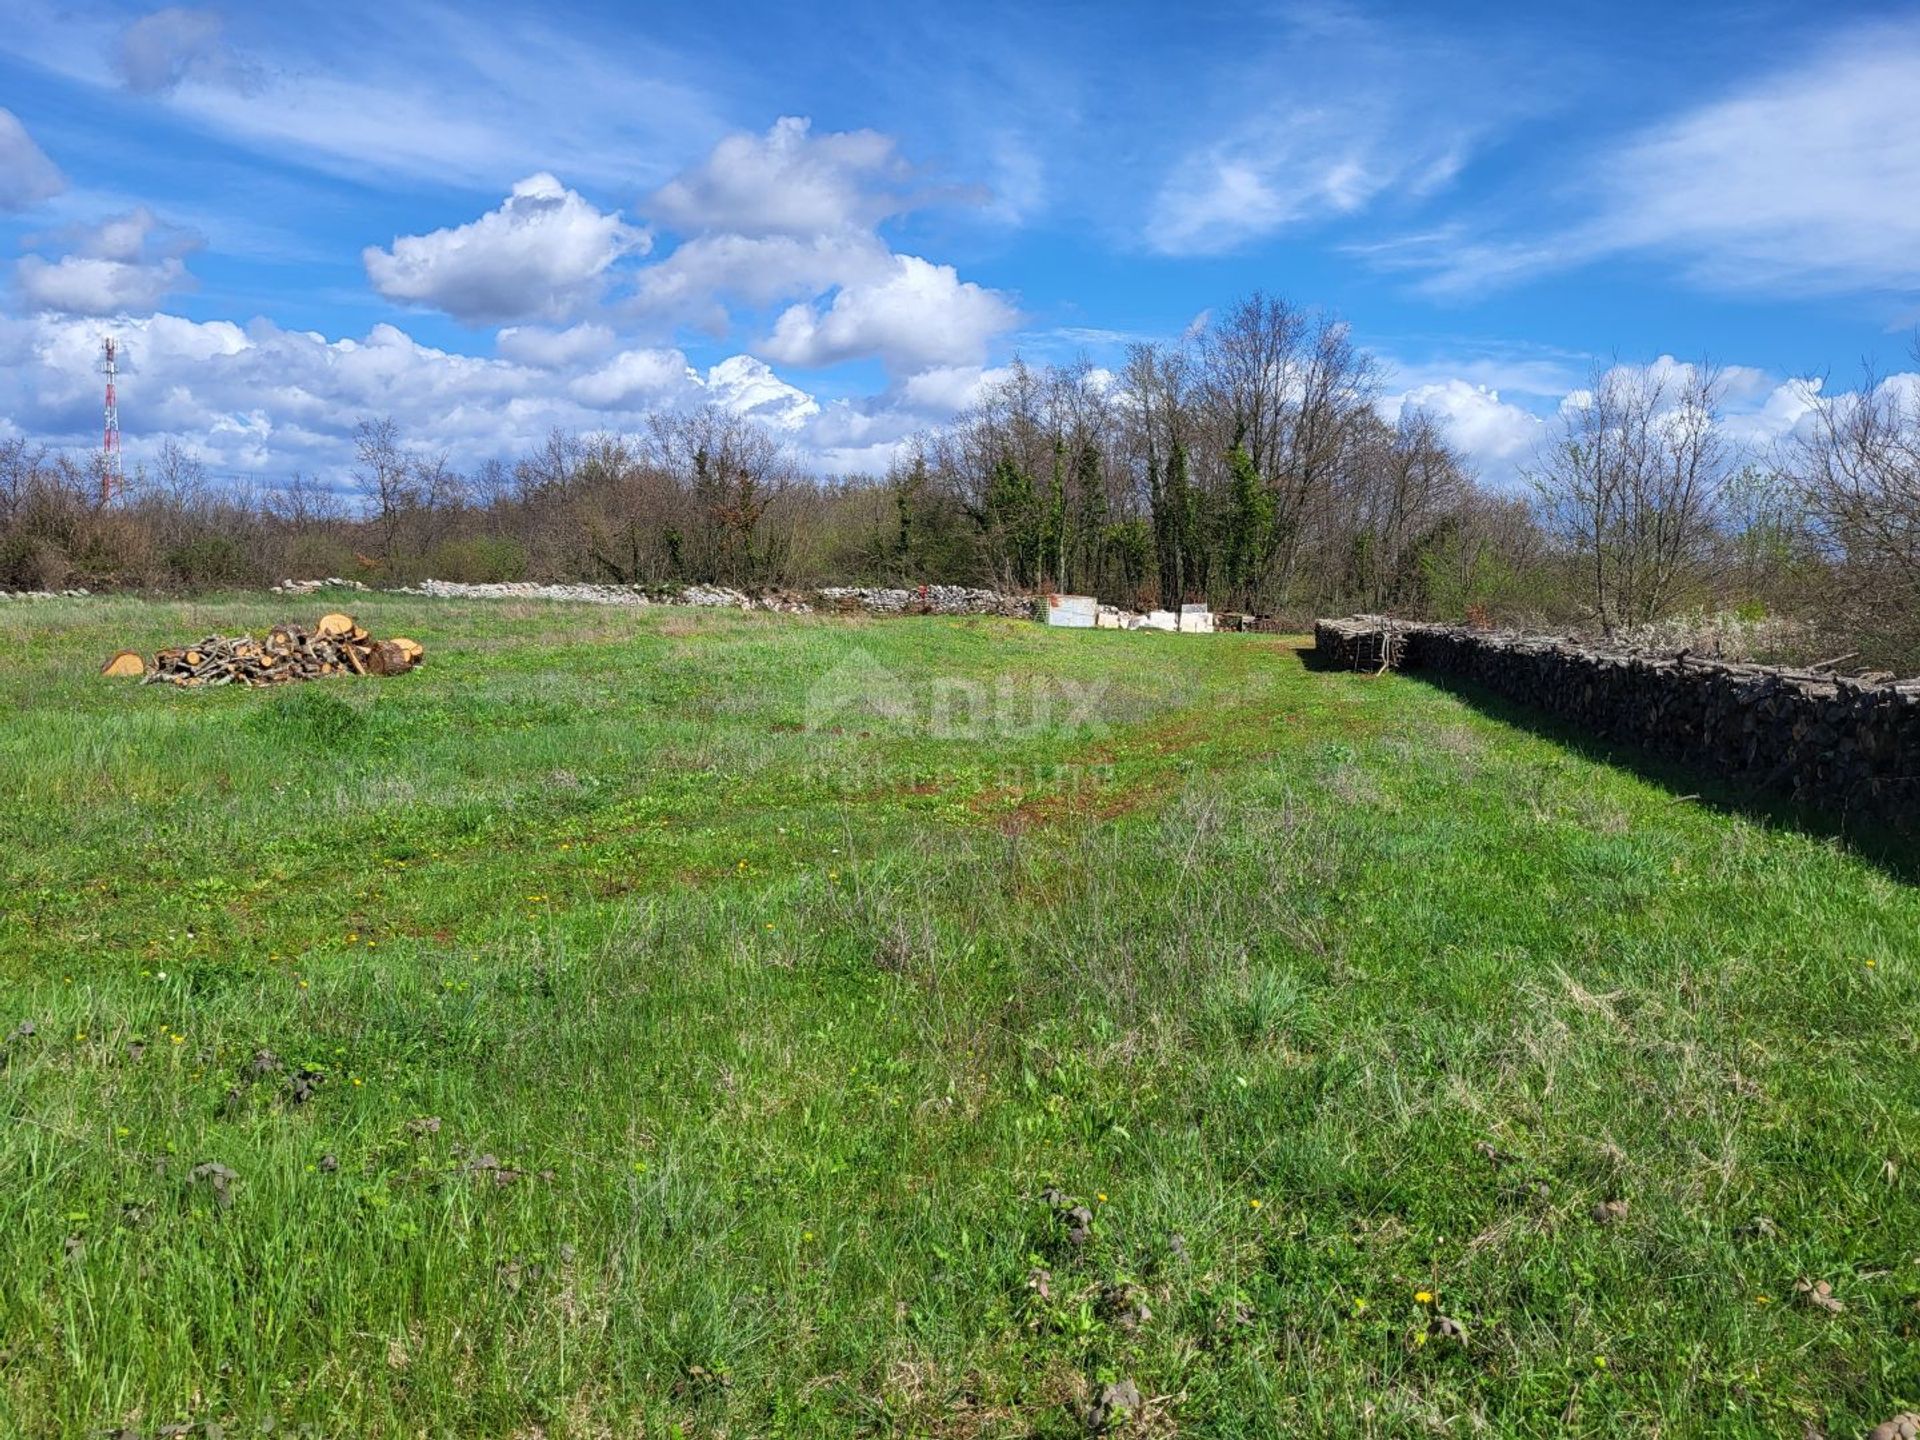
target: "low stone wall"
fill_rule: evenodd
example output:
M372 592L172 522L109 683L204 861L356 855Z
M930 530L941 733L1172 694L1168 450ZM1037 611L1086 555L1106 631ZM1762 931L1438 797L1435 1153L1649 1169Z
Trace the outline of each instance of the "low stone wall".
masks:
M1699 658L1597 649L1562 639L1361 617L1316 623L1316 653L1324 665L1372 670L1390 666L1468 679L1508 699L1560 716L1596 736L1632 744L1845 816L1911 829L1920 824L1920 680L1881 682Z
M816 610L883 615L909 614L1034 616L1035 598L983 589L943 585L909 588L867 587L829 587L816 591L769 590L749 593L731 587L703 584L673 587L579 583L502 582L466 583L430 579L394 593L454 599L531 599L624 606L664 605L770 611L805 614ZM334 583L287 581L275 589L283 593L303 593L306 586Z
M981 588L946 585L930 585L922 587L826 587L817 592L817 603L824 609L881 614L997 615L1015 618L1034 618L1036 598Z

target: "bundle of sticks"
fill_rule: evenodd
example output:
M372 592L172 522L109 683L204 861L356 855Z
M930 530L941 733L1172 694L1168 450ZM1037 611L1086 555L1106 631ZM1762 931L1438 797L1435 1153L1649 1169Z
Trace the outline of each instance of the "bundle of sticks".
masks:
M402 637L376 641L352 616L337 612L323 616L311 630L296 624L275 625L262 640L249 635L206 637L196 644L160 650L150 666L138 652L120 651L102 667L103 675L144 676L143 683L167 683L183 687L210 687L228 685L265 686L345 674L386 676L405 672L420 663L424 652L418 642Z

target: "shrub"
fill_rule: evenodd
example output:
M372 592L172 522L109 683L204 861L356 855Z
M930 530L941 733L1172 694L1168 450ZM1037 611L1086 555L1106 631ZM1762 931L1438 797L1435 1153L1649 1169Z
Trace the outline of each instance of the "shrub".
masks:
M170 578L188 587L205 588L254 584L261 578L258 568L238 541L226 535L212 534L197 537L171 549L165 557L166 570Z
M514 581L524 577L528 567L527 553L520 544L508 538L482 536L443 542L428 552L424 569L432 578L469 583Z

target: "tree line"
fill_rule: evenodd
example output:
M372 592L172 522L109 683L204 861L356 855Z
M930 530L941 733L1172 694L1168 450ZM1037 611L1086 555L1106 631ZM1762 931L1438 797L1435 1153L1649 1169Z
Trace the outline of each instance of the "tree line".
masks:
M885 474L816 479L759 423L713 408L655 414L637 435L552 433L530 452L458 474L445 457L411 447L392 420L370 416L356 427L351 493L300 475L272 488L212 484L192 456L169 441L112 504L101 505L98 466L15 439L0 443L0 588L125 585L204 588L335 573L369 581L579 579L658 586L701 581L764 589L835 583L960 583L1084 592L1133 607L1185 603L1300 619L1338 609L1553 625L1631 637L1672 616L1703 611L1782 618L1798 647L1845 643L1876 664L1920 665L1920 395L1870 377L1856 394L1816 405L1790 440L1761 455L1735 446L1722 422L1723 380L1711 366L1604 367L1563 411L1516 496L1487 489L1431 416L1412 408L1383 418L1380 368L1335 317L1255 293L1182 342L1134 345L1120 369L1015 364L955 421L913 442Z

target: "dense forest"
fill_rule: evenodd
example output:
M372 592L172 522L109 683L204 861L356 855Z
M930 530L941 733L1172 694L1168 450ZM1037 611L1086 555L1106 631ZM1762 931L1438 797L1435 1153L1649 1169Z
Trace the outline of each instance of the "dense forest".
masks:
M695 581L778 588L830 582L961 583L1088 592L1128 606L1207 600L1218 608L1288 616L1352 609L1581 628L1613 635L1688 638L1688 623L1761 652L1857 651L1863 663L1920 666L1920 407L1911 391L1875 383L1817 408L1791 441L1765 454L1742 452L1719 422L1720 385L1711 367L1597 369L1583 403L1567 407L1518 496L1487 491L1430 415L1381 418L1379 367L1336 318L1256 293L1180 344L1134 346L1121 371L1017 364L965 414L913 444L884 476L811 477L759 423L718 409L659 413L639 436L552 434L530 452L461 474L377 417L356 427L352 493L299 476L275 487L211 486L192 456L171 443L103 506L96 465L13 439L0 444L0 588L232 586L327 574L378 582L544 578L655 584Z

